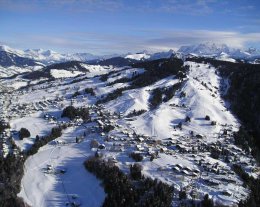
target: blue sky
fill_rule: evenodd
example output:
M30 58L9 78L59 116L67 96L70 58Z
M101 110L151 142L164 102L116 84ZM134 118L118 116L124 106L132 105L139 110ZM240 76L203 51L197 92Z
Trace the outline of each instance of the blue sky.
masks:
M105 54L131 52L144 50L157 51L175 49L181 46L206 42L224 43L230 46L237 47L247 47L251 46L260 48L260 0L178 0L118 0L0 0L0 44L5 44L19 49L36 48L51 49L60 52L88 52L96 54Z

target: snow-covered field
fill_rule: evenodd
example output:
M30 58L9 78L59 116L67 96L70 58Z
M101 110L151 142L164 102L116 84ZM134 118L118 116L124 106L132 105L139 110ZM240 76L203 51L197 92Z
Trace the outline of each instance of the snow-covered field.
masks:
M78 144L75 143L75 137L79 134L83 133L84 128L82 127L65 130L63 136L56 140L66 141L67 144L61 146L51 143L41 148L41 150L35 155L30 157L25 164L25 175L22 180L22 189L19 194L30 206L65 206L66 203L75 202L84 206L100 207L105 197L105 193L98 180L84 168L83 163L87 157L91 155L92 153L89 147L90 139ZM60 174L55 173L58 169L66 170L66 173ZM47 165L52 167L51 172L46 172Z
M51 71L51 75L55 78L59 78L74 77L84 73L77 71L70 71L64 70L52 69Z
M137 54L139 53L135 54L130 54L125 57L126 58L138 60L145 59L149 59L150 57L150 55L143 53Z
M43 67L41 66L29 66L24 68L15 66L5 67L0 66L0 78L4 78L19 74L32 71L37 70L38 70Z
M55 126L55 125L48 122L42 118L42 113L38 113L40 112L33 114L29 117L24 117L13 120L10 124L12 129L18 132L21 128L25 128L29 130L31 135L30 137L32 138L28 139L19 140L18 136L15 136L17 146L19 146L22 150L26 149L31 146L34 142L36 135L41 136L42 136L46 135L50 133L50 129Z

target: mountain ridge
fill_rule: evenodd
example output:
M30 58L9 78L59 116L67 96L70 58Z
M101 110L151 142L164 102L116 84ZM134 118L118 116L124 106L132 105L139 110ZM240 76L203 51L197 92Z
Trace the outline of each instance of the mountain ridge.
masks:
M190 56L190 55L195 56L210 57L221 60L233 62L236 62L236 60L250 61L253 63L258 63L260 58L260 51L255 48L242 49L234 48L230 47L225 44L219 44L207 42L194 45L182 46L176 51L171 49L167 51L155 52L150 52L146 50L140 52L123 54L104 55L104 56L95 55L86 52L82 53L70 53L64 54L56 52L52 50L34 49L29 49L23 50L15 49L5 45L0 45L0 50L1 54L0 59L3 58L1 66L6 66L4 62L5 58L2 57L12 54L20 58L27 58L29 63L33 61L41 63L45 65L49 65L57 63L72 61L89 62L87 63L96 64L100 62L114 63L114 61L108 61L116 58L121 59L125 59L128 61L120 61L125 62L150 60L154 60L164 58L170 58L173 54L181 57Z

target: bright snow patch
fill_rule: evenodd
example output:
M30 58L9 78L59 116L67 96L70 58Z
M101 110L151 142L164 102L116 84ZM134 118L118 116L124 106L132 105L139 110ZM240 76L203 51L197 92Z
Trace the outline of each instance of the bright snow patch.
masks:
M51 75L55 78L59 78L74 77L84 73L80 72L81 71L70 71L66 70L52 69L51 71Z
M133 59L137 60L146 59L150 58L150 55L144 54L129 54L131 55L127 55L125 58Z

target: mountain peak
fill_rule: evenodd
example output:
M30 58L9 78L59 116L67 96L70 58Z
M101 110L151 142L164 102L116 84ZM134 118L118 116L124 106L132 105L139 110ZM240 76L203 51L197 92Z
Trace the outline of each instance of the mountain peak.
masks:
M255 48L251 47L249 48L244 52L248 52L250 54L255 55L259 54L258 55L260 54L260 50L259 50Z
M207 41L209 42L205 42L198 45L204 45L208 47L223 48L229 47L225 44L223 43L218 43Z
M186 54L194 53L195 54L202 55L200 54L207 55L218 55L222 53L222 52L226 53L230 53L229 52L234 49L228 47L226 44L220 44L209 42L204 42L206 43L201 43L197 45L185 46L179 47L181 48L177 51Z
M27 49L23 51L26 52L35 52L40 53L44 52L44 50L40 48L38 49Z
M7 51L11 49L11 48L5 45L0 45L0 51Z
M24 52L24 51L12 48L6 45L0 45L0 51L11 53L15 54L19 56L22 56L23 58Z
M11 52L18 51L6 45L0 45L0 51Z
M50 56L54 54L59 54L56 52L51 50L47 50L41 53L46 56Z
M57 63L74 60L84 62L100 59L107 59L115 57L123 57L128 59L143 60L154 60L164 58L169 58L173 55L177 55L181 57L191 54L195 56L201 56L217 58L224 58L242 59L253 60L260 57L260 51L256 49L251 47L246 50L237 49L229 47L225 44L221 44L212 42L205 42L198 44L194 45L182 46L177 52L173 50L157 52L152 52L148 50L144 50L136 53L130 53L118 55L119 54L113 55L98 56L86 52L82 53L64 54L56 52L52 50L36 49L32 49L22 50L14 49L6 45L0 45L0 51L11 53L19 56L35 60L44 64L50 64Z

